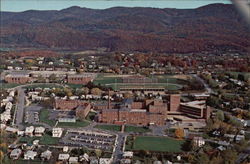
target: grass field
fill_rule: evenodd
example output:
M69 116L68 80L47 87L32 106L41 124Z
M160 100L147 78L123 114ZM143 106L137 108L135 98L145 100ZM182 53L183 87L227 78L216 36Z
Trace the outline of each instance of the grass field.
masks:
M43 161L38 158L35 158L35 159L31 161L31 160L28 161L23 159L13 160L6 156L3 160L1 164L42 164L40 163L45 164L49 164L49 162L47 161Z
M90 123L87 121L77 121L74 123L75 122L69 123L68 122L62 123L63 122L58 123L58 125L56 126L61 127L84 127L89 125Z
M46 84L37 84L33 83L35 84L29 86L23 87L28 89L37 88L64 88L61 86L57 85L48 83Z
M103 129L104 130L117 131L121 131L121 126L117 125L97 125L93 128Z
M132 144L132 146L130 145L126 145L126 149L131 150L145 150L152 151L169 152L182 152L181 147L184 142L184 141L177 140L165 137L158 137L142 136L138 136L140 137L136 137Z
M55 138L47 134L45 134L41 137L21 137L19 141L19 142L23 143L27 143L32 144L33 141L35 140L39 140L39 144L48 145L54 145L58 144L59 138Z
M135 132L142 133L151 132L151 130L146 127L142 127L130 126L125 126L125 130L123 131L128 132Z
M50 114L49 110L45 109L42 109L40 112L40 121L45 123L51 126L54 126L56 124L56 120L51 120L47 118L49 118L49 114ZM59 127L84 127L90 124L89 123L88 121L78 121L78 120L74 123L69 123L71 122L63 123L61 122L56 125Z
M153 78L157 78L158 79L158 83L144 84L143 86L140 82L140 84L135 84L122 83L122 78L118 76L100 75L92 82L96 85L102 85L108 87L110 87L115 90L120 90L121 87L137 87L137 85L141 88L143 87L146 88L164 88L168 90L173 91L182 89L183 85L187 84L187 81L183 79L179 79L169 75L154 76Z
M133 84L117 83L111 83L109 84L105 84L105 86L110 87L115 90L120 90L120 88L131 88L129 87L136 88L164 88L168 90L175 91L173 90L178 90L182 89L182 85L178 84L168 83L163 83L141 84Z
M54 126L56 124L56 120L52 120L48 119L49 117L49 112L50 114L49 110L45 109L41 109L39 116L40 121L45 123L51 126Z
M239 74L243 75L245 79L246 79L250 78L250 73L248 72L227 72L227 73L232 75L236 77L237 78Z
M21 84L17 84L5 83L0 83L0 88L8 89L9 88L13 88L18 86Z

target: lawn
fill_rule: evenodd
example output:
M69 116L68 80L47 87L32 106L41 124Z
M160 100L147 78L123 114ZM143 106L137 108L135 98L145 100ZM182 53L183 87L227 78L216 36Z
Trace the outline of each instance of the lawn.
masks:
M103 129L104 130L117 131L121 131L121 126L117 125L97 125L93 128Z
M56 124L56 120L51 120L47 118L49 118L49 114L50 114L49 110L45 109L41 109L39 117L41 122L43 122L51 126L54 126Z
M56 125L59 127L84 127L89 125L90 123L87 121L78 121L74 122L61 122Z
M19 86L20 84L4 83L0 83L0 88L4 88L8 89L9 88L13 88Z
M145 84L142 86L140 82L139 84L133 84L122 83L122 78L120 77L108 76L103 75L99 75L94 81L93 83L97 85L104 85L104 86L113 88L114 90L118 90L122 87L131 87L129 86L137 87L137 85L141 88L142 87L148 88L147 87L159 88L163 88L163 87L168 90L173 91L182 89L182 85L188 84L187 83L187 81L182 79L174 78L172 77L174 76L165 75L167 76L157 76L153 78L158 78L158 83L150 84Z
M182 89L182 85L170 83L154 83L146 84L148 83L142 84L138 83L138 84L129 83L131 84L123 83L108 83L110 84L105 84L105 86L113 88L115 90L119 90L121 88L132 88L130 87L137 88L164 88L168 90L175 91L173 90L178 90Z
M113 83L121 83L122 81L123 80L119 77L107 77L101 76L103 77L98 77L92 82L96 85L100 85L98 84L103 85Z
M142 133L151 132L151 130L146 127L142 127L130 126L125 126L125 132L135 132Z
M67 84L67 86L69 86L71 88L75 89L82 88L84 86L81 84Z
M61 86L49 83L45 84L35 84L34 82L34 84L24 87L28 89L39 88L64 88Z
M166 137L160 137L142 136L138 136L140 137L136 137L134 142L133 143L132 149L135 150L145 150L152 151L169 152L181 152L181 145L185 142L183 141L177 140Z
M88 116L87 114L86 120L91 121L93 121L97 113L95 112L89 112Z
M39 140L39 144L46 145L54 145L58 144L59 138L55 138L47 134L45 134L41 137L34 137L36 136L32 137L21 137L19 141L19 142L23 143L27 143L32 144L33 141L35 140Z
M84 127L88 125L89 125L89 121L78 121L78 120L75 122L61 122L56 125L59 127ZM51 126L54 126L56 124L56 120L52 120L48 119L49 117L50 111L46 109L42 109L40 112L40 121L45 123Z

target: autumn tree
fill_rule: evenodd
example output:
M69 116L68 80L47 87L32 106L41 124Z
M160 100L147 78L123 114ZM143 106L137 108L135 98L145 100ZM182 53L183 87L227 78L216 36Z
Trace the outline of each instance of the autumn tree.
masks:
M98 149L95 149L95 153L98 158L100 158L102 154L102 150Z
M181 139L183 139L184 135L184 130L182 128L178 128L175 130L175 134L176 138Z
M88 94L89 92L89 88L85 87L83 87L82 90L83 94Z
M91 92L93 95L97 95L99 96L103 93L102 92L99 88L93 88L92 90L91 88Z

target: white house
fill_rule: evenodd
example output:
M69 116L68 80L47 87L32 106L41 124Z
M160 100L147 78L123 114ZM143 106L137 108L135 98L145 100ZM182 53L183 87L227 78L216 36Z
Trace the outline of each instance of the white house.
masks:
M29 126L31 127L26 127L25 131L25 135L29 136L33 136L34 128L35 130L34 126Z
M37 156L37 152L29 150L30 151L27 151L24 155L24 159L27 160L35 160L33 159Z
M78 164L78 157L70 157L69 160L69 164Z
M56 137L60 138L62 136L63 130L62 128L53 128L52 131L52 137Z
M67 161L69 159L70 155L68 154L59 154L58 159L58 160L63 161Z
M111 164L111 162L112 162L110 158L100 158L99 160L99 164Z
M203 137L194 137L193 140L194 145L200 147L204 145L205 143L205 139L204 141Z
M132 159L133 157L133 152L131 151L125 151L122 156L122 157L128 159L126 158Z
M48 150L47 150L43 152L42 152L40 157L44 160L49 160L51 158L52 154L52 152Z
M18 148L13 150L12 150L10 154L10 158L15 159L17 159L21 156L22 150Z
M44 133L45 132L45 128L43 127L36 127L35 130L35 136L41 137Z

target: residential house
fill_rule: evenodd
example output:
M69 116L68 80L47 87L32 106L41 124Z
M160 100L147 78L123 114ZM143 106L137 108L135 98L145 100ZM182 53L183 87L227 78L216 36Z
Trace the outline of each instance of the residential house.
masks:
M22 152L22 150L18 148L13 150L12 150L10 154L10 158L15 159L15 160L19 158L21 156Z
M204 145L205 145L205 139L204 141L203 137L194 137L193 140L194 145L200 147Z
M47 150L43 152L42 151L40 158L41 156L42 160L50 160L51 156L52 156L52 152L48 150Z
M44 134L45 130L45 128L43 127L36 127L35 130L35 136L40 137Z
M100 158L99 160L99 164L111 164L112 160L109 158Z
M62 136L63 130L62 128L53 128L52 131L52 137L55 137L60 138Z
M33 137L31 136L33 136L34 128L35 130L34 126L29 126L31 127L26 127L25 131L25 135Z
M33 159L37 156L37 152L30 150L28 151L24 154L24 160L35 160Z
M70 157L69 160L69 164L78 164L78 157Z
M70 155L68 154L59 154L58 159L60 161L67 161L70 157Z

